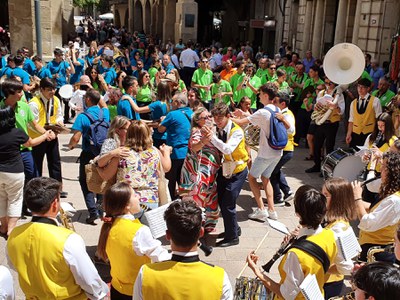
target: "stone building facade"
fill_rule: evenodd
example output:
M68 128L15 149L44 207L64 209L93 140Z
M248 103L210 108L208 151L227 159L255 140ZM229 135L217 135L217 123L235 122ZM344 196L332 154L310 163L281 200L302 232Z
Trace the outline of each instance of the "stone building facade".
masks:
M54 48L59 47L66 43L67 34L75 29L73 20L74 12L74 8L72 5L72 0L40 0L42 47L44 57L52 57ZM34 0L8 0L9 18L9 23L12 52L13 54L20 47L25 46L32 50L36 54L36 41Z

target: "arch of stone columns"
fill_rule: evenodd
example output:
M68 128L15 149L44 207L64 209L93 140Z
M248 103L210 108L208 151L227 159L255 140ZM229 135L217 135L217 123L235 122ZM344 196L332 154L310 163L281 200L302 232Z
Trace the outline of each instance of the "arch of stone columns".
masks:
M157 33L157 6L154 2L151 8L151 31L150 33L154 35L155 34Z
M145 31L146 34L150 33L151 29L151 10L150 1L148 0L145 2L144 9L144 16L143 20L144 22L143 27Z
M164 0L159 0L157 6L157 12L156 16L157 22L156 20L157 25L156 32L157 33L159 37L163 37L164 29L163 24L164 26L164 11L165 9L164 4Z
M142 4L140 0L137 0L134 4L134 28L132 28L136 31L140 31L143 30L143 8Z
M175 39L175 27L176 9L176 1L174 0L166 0L166 2L164 8L164 14L163 31L162 40L164 41L168 41L166 40L171 39L173 42ZM180 37L176 37L178 40L179 38Z
M122 25L126 27L127 29L129 25L129 9L127 8L126 7L125 12L124 23Z
M118 9L115 9L114 14L114 22L116 26L122 26L123 24L122 25L121 20L120 13Z

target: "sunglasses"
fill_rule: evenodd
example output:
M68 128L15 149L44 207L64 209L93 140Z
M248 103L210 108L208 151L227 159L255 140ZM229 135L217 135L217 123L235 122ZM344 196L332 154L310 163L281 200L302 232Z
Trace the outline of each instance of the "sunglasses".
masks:
M203 120L210 119L213 117L210 115L208 115L204 117L199 117L199 120Z
M269 68L272 70L276 70L276 68L274 67Z

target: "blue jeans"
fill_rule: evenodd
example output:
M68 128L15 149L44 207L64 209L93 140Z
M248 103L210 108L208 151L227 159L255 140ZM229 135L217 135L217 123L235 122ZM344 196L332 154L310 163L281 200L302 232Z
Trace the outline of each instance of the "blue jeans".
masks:
M283 151L283 154L272 173L270 179L271 184L273 188L274 202L280 201L282 197L281 189L283 191L284 195L286 195L290 192L290 188L286 180L285 175L281 170L281 169L286 163L292 159L293 155L293 151Z
M25 178L25 183L29 182L32 179L39 176L31 151L26 149L26 150L21 151L21 156L23 161Z
M94 193L89 191L87 186L86 179L85 165L89 163L95 156L91 152L83 151L82 151L80 156L79 177L79 181L81 188L85 201L90 216L100 215L99 214L99 210L95 201L95 195ZM101 205L102 199L102 195L98 194L96 195L97 199L97 203Z
M238 227L236 211L236 201L239 195L245 180L247 178L248 172L247 168L240 173L234 174L230 179L223 177L221 169L219 170L217 180L218 201L221 211L224 222L225 235L225 239L228 240L238 238Z

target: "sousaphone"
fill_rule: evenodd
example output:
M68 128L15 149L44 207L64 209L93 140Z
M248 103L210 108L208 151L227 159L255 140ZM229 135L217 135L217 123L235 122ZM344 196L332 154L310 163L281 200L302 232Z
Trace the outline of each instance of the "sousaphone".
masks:
M347 87L347 85L357 80L362 74L365 67L365 59L362 50L356 45L349 43L340 43L330 49L325 56L323 63L324 71L327 78L338 85L336 88L336 95L332 102L336 104L340 95ZM329 117L332 111L327 105L324 109L318 111L314 111L312 118L316 123L318 125L324 123Z

